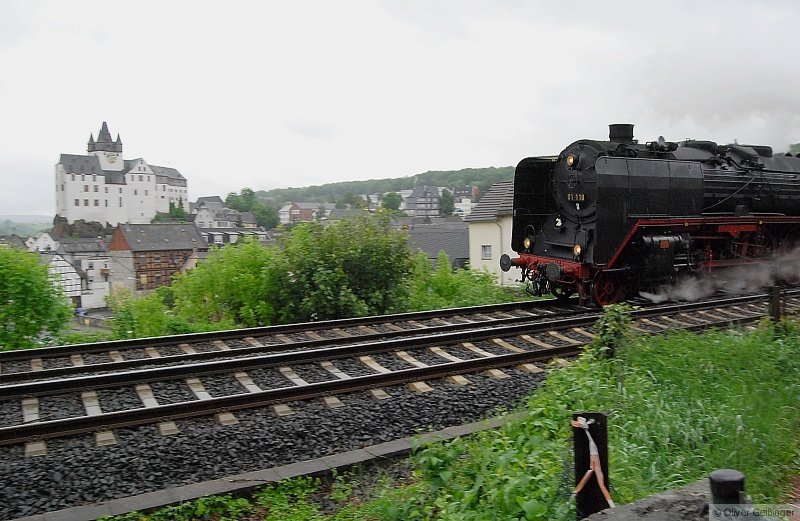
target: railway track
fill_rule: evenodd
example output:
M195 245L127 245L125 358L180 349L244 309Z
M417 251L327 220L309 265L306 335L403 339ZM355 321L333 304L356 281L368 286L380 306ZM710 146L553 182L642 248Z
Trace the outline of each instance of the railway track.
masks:
M196 362L266 353L368 342L379 340L405 338L473 328L477 323L485 326L506 324L521 320L541 319L566 314L597 313L590 308L580 307L573 303L560 304L552 300L494 305L294 324L226 331L52 347L33 350L0 351L0 385L37 379L56 378L91 373Z
M455 385L469 385L469 374L485 370L493 378L508 378L502 369L513 366L528 372L540 372L547 361L574 355L595 336L592 328L600 312L584 308L558 309L527 304L488 309L450 310L449 321L440 315L388 317L370 317L372 326L356 321L313 324L313 333L356 327L362 334L338 335L334 338L289 338L290 342L269 342L278 335L309 335L300 326L216 333L224 339L196 336L131 342L129 349L153 349L185 344L244 341L245 346L176 355L177 359L159 365L170 356L46 369L0 373L0 445L25 444L28 456L46 454L45 439L94 432L97 445L115 444L114 428L156 423L164 435L177 432L176 419L213 415L219 424L237 423L236 410L270 407L277 416L292 414L287 403L320 398L331 408L343 406L336 395L366 390L379 401L390 397L382 388L405 383L420 394L431 388L424 382L446 377ZM632 311L633 327L641 333L659 333L674 329L700 329L758 320L767 313L767 296L757 295L696 303L653 306ZM104 410L105 393L127 393L131 398L122 410ZM63 357L71 349L108 353L109 343L52 349L52 358ZM46 416L41 411L55 409L48 401L79 403L60 417ZM411 327L376 331L375 324L411 323ZM786 309L794 312L800 307L795 294L790 294ZM180 396L176 399L164 390L171 387Z

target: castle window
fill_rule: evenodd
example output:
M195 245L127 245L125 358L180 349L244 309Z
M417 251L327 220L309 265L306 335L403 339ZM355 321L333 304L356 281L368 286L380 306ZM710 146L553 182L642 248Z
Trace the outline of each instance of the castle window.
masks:
M105 193L108 193L108 187L103 188L105 189Z
M81 181L85 181L85 175L82 174L81 177Z
M134 194L135 196L138 195L138 190L134 190Z
M71 174L71 180L74 181L75 181L75 174Z
M65 191L65 184L61 184L61 191Z
M119 197L119 207L123 207L123 198L121 197Z
M151 181L149 174L147 177L147 181L150 182L150 179Z
M88 262L87 269L91 270L94 269L94 265L93 262Z
M96 192L99 192L99 188L98 185L94 185L94 190L92 191Z
M140 174L139 176L139 180L140 182L143 181L143 175Z
M119 193L123 193L123 189L121 187L117 190L119 190Z
M80 204L80 200L79 199L75 199L74 201L74 205L77 206L81 205Z
M105 203L105 207L108 207L108 200L105 200L104 203Z
M147 196L148 194L148 190L145 190L145 191L144 195Z
M89 206L89 201L88 199L84 199L84 206Z
M95 175L92 176L92 181L95 182L97 181L97 176Z
M88 185L84 185L84 192L89 192L89 187Z
M94 206L97 207L99 206L99 200L95 199L94 202Z

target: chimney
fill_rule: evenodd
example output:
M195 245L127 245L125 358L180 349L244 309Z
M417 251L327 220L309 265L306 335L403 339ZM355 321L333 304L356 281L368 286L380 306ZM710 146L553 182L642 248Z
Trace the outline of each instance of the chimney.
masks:
M622 143L634 143L633 134L634 124L609 124L609 139L611 142Z

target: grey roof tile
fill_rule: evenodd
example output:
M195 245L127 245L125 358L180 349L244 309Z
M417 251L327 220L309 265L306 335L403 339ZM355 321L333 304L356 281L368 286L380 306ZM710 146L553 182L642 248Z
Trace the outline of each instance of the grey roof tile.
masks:
M451 262L455 259L469 259L469 239L468 224L463 222L447 222L445 223L415 225L408 230L411 245L425 252L429 259L435 259L440 251L444 250Z
M143 251L188 250L207 249L207 244L197 227L191 224L156 223L158 224L122 224L118 226L131 248L133 252Z
M496 221L498 217L513 214L513 181L503 181L494 184L484 196L480 200L469 215L464 219L467 222Z

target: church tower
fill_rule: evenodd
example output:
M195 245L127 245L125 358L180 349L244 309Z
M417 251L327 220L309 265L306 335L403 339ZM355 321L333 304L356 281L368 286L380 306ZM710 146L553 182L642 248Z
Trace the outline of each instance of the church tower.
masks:
M122 143L118 133L116 141L113 141L106 122L104 120L96 141L91 133L87 150L89 154L98 157L102 169L112 171L122 171L124 168L124 162L122 152Z

